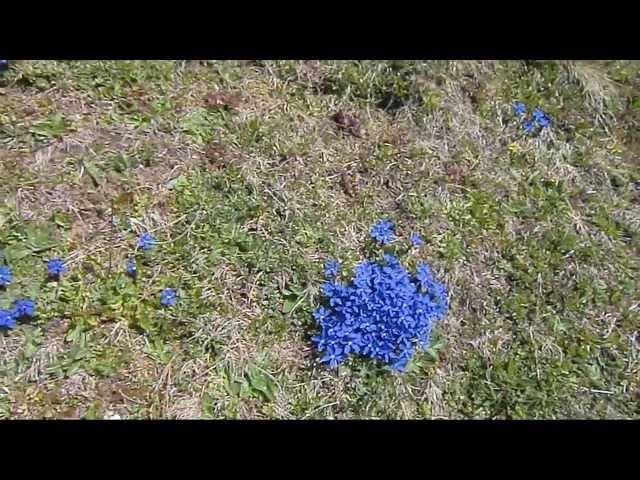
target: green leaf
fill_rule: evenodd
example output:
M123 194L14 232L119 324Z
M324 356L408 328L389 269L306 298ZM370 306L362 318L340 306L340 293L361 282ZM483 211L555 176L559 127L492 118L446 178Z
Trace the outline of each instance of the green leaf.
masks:
M425 352L432 361L437 361L438 359L438 355L437 351L432 349L433 348L430 348L425 351Z
M284 314L288 314L292 311L295 306L297 302L295 301L289 300L285 300L283 306L282 311Z
M49 119L36 123L30 130L31 133L39 136L48 138L55 137L61 137L68 125L68 124L62 115L58 114Z
M6 223L9 221L12 215L11 211L8 210L10 209L0 209L0 228Z
M64 229L69 229L72 222L71 216L67 213L63 212L54 212L51 219L56 225Z
M122 153L117 153L109 162L109 164L112 169L121 174L124 173L128 169L135 165L134 164L133 160L126 155Z
M30 224L25 228L25 233L27 237L26 246L34 253L40 253L56 246L56 243L53 238L54 233L52 225L47 223L36 223Z
M272 402L274 400L273 383L270 378L254 367L249 367L246 376L254 396L260 396L268 402Z
M426 354L429 356L431 360L436 361L437 361L439 357L438 352L443 348L444 344L444 342L440 339L436 339L438 340L434 340L426 351Z
M33 281L25 280L23 282L21 295L26 298L30 298L34 299L38 298L41 289L40 284Z
M11 263L17 261L30 255L31 251L26 245L19 243L21 244L14 244L9 246L4 250L4 254L7 261Z
M105 174L97 165L89 160L82 160L82 163L86 171L91 178L95 186L99 186L103 183Z
M178 191L185 187L188 183L188 179L184 176L180 176L171 180L167 183L167 188L170 190L174 190Z

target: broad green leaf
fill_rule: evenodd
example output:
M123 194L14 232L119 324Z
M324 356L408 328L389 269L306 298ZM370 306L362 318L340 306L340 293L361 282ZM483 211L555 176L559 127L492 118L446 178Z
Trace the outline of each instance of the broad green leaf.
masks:
M254 393L254 397L256 392L267 401L270 402L274 401L273 384L272 380L254 367L250 367L247 372L247 377L250 386Z
M180 176L171 180L167 183L167 188L170 190L174 190L178 191L188 184L188 181L185 176Z
M17 244L10 245L4 250L4 254L6 259L9 263L17 261L30 255L32 250L25 245L21 243Z
M45 251L57 245L53 237L53 225L46 223L33 223L35 224L30 224L24 229L27 237L27 246L33 253L37 253Z
M71 217L68 213L62 212L54 212L51 219L55 224L64 229L69 229L71 225L72 221Z
M104 181L105 174L96 164L89 160L84 159L86 160L82 160L83 165L86 171L91 178L96 187L101 185Z
M292 311L295 306L297 302L295 301L289 300L285 300L283 306L282 312L285 314L289 314Z
M48 119L44 120L35 124L30 130L31 133L39 136L48 138L55 137L61 137L67 128L69 124L62 115L58 114Z

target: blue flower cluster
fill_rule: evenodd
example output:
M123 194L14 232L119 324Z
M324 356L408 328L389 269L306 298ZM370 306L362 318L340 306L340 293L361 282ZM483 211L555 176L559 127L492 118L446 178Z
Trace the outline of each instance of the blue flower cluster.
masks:
M15 301L11 310L0 310L0 328L6 328L11 329L15 327L16 321L26 318L32 318L35 313L35 305L33 301L26 299L20 299ZM12 274L10 267L4 265L0 267L0 287L5 288L13 281Z
M148 252L153 249L156 244L156 240L149 232L145 232L138 236L136 246L144 252ZM175 305L177 300L177 295L175 290L170 288L166 288L161 291L160 298L160 304L164 307L171 307ZM138 274L137 265L134 258L129 258L126 265L126 275L135 280Z
M17 320L33 318L35 314L35 304L33 301L26 299L15 300L12 310L0 310L0 328L14 329Z
M512 105L512 109L515 116L521 118L523 131L527 134L533 134L537 129L541 130L550 126L551 125L551 121L547 114L539 108L534 108L531 114L531 118L526 118L527 107L521 102L516 102Z
M0 310L0 328L14 328L17 320L28 318L32 318L35 314L35 303L31 300L23 299L14 301L14 306L12 310ZM66 272L67 268L64 261L60 258L51 258L46 264L48 278L51 280L60 281L62 274ZM160 299L161 306L170 307L175 305L177 300L177 296L174 289L166 288L161 292ZM146 252L153 248L155 244L155 239L148 233L144 233L137 238L137 247ZM0 288L5 288L11 283L13 279L11 270L8 266L0 265ZM137 278L137 265L134 258L129 258L126 265L126 274L133 279Z
M390 243L393 239L393 229L394 227L392 222L385 220L381 220L371 227L370 231L370 235L375 241L381 245L386 245Z
M327 275L328 279L321 287L327 304L316 309L313 315L320 328L320 334L311 338L316 348L325 355L320 360L334 369L350 355L355 354L381 361L389 365L396 371L403 371L416 350L428 348L433 324L445 315L448 309L448 299L443 285L435 280L428 266L421 263L417 267L415 276L409 273L395 256L384 254L382 262L365 261L354 269L355 276L347 285L334 281L334 275Z

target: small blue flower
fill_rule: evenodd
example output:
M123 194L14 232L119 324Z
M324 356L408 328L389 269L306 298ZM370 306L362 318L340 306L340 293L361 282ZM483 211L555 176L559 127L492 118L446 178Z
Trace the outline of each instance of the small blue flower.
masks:
M5 287L8 285L12 282L12 274L10 268L7 266L0 266L0 287Z
M324 274L327 279L335 278L338 275L340 266L339 262L335 260L329 260L325 263L324 268Z
M155 240L152 235L148 233L144 233L138 237L137 244L138 248L142 249L143 251L147 251L151 249L152 249L155 244Z
M545 113L539 108L534 108L534 110L532 112L532 118L537 121L539 119L545 116Z
M326 354L320 361L328 364L331 369L335 369L345 358L346 356L344 352L340 347L333 345L328 348Z
M514 115L521 117L525 115L526 113L526 106L521 102L515 102L512 107Z
M418 247L423 246L424 242L422 238L419 234L414 232L410 236L411 245L414 247Z
M537 108L532 111L532 116L534 120L540 127L541 128L545 128L549 126L550 126L551 122L549 118L546 113L544 113L541 109Z
M16 316L14 311L4 310L0 310L0 328L14 329L16 323Z
M313 316L316 321L320 324L321 324L324 319L329 315L329 311L327 310L323 307L319 307L313 312Z
M14 302L14 313L17 319L26 318L32 318L35 313L35 304L32 300L26 299L19 299Z
M161 292L161 296L160 301L161 305L165 307L170 307L175 305L177 297L175 289L167 288Z
M385 245L389 243L393 240L393 230L394 226L392 222L385 220L381 220L371 227L370 232L370 236L377 242L382 245Z
M527 120L522 123L522 127L525 134L530 134L534 132L535 128L535 126L533 122Z
M131 277L131 278L135 278L137 274L137 268L135 260L131 259L129 259L127 263L126 268L127 275Z
M47 263L48 275L54 279L58 279L62 273L66 272L66 268L63 261L59 258L55 258L48 261Z

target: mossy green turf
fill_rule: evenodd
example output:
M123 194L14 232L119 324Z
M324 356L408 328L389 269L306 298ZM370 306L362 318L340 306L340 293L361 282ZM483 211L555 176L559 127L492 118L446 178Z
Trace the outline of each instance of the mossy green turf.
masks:
M270 418L637 418L640 411L638 260L640 216L640 63L627 62L19 62L0 79L0 248L13 271L14 283L0 294L0 308L7 308L15 298L30 297L37 302L37 319L0 335L0 417L5 418ZM309 342L325 259L338 258L346 272L372 251L366 239L369 227L380 218L391 218L405 243L413 230L421 234L426 245L410 252L405 262L427 261L449 289L451 309L436 329L431 349L415 356L404 375L395 375L373 362L354 359L334 373L320 366ZM539 137L527 138L510 112L515 99L548 112L554 124ZM340 109L357 117L364 133L361 138L337 129L330 116ZM54 255L69 260L69 271L59 283L45 281L45 260ZM222 90L242 97L238 107L216 110L207 107L207 94ZM136 235L149 230L159 242L151 253L134 252ZM179 300L174 308L161 308L158 297L163 288L176 288ZM125 276L126 258L136 256L139 275L135 282Z

